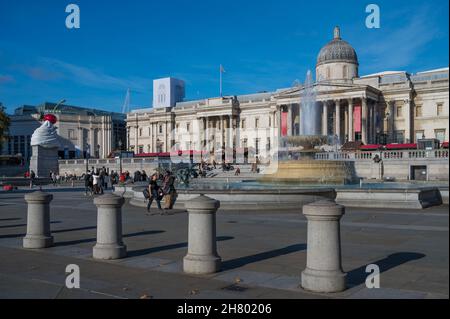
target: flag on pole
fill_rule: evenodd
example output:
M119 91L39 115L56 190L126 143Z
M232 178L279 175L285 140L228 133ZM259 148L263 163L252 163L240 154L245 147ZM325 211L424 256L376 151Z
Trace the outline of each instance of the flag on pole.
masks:
M220 71L221 73L225 73L226 72L224 68L223 69L223 65L220 65Z

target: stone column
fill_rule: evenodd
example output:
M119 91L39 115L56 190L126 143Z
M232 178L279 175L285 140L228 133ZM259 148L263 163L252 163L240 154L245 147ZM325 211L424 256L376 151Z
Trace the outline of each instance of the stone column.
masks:
M405 143L409 143L413 141L412 134L411 115L411 102L409 99L405 99L404 101L405 117Z
M322 134L326 136L328 135L328 108L327 101L323 101L322 118Z
M95 136L94 138L95 133L95 129L91 125L89 129L89 142L90 146L89 151L90 149L90 155L91 157L95 157Z
M388 102L389 111L388 128L388 132L389 136L388 138L390 142L394 141L394 128L395 110L395 100Z
M225 145L226 141L225 134L225 118L224 116L220 116L220 134L221 148Z
M202 195L187 202L185 206L189 214L188 252L183 261L183 268L184 272L194 274L205 274L214 273L220 270L221 259L217 252L216 243L216 211L220 206L220 202Z
M378 105L377 101L374 101L373 108L373 142L376 143L377 143L377 137L378 129L377 120L379 109L378 110Z
M153 130L154 134L153 139L153 148L154 146L153 151L156 152L157 152L157 147L158 131L158 123L153 123Z
M335 135L337 135L340 143L342 142L341 139L341 126L340 107L340 100L335 100Z
M135 152L133 153L138 154L138 148L139 138L138 140L139 132L139 126L137 125L134 126L135 132Z
M122 217L121 208L125 201L123 197L111 194L107 194L95 198L94 203L97 207L97 242L93 249L93 258L98 259L116 259L126 257L126 247L122 241Z
M83 129L82 127L78 127L78 143L77 143L81 153L81 156L83 151L84 151L83 136Z
M50 247L53 245L53 238L50 231L50 208L49 206L54 196L41 191L36 192L30 193L25 195L25 200L28 204L27 215L27 231L26 235L23 239L23 247L25 248L34 249Z
M347 140L351 141L354 141L353 122L354 118L353 117L353 99L348 99L348 134L347 132L349 139Z
M278 133L278 138L280 139L282 136L282 110L283 112L282 106L279 106L278 110L277 108L277 117Z
M288 121L287 126L287 130L288 130L287 134L288 136L292 136L293 134L292 114L292 104L288 104L290 105L287 105L288 109L288 113L287 120Z
M363 144L367 144L368 141L367 136L367 112L367 100L364 96L363 98L361 98L362 103L361 112L361 136L362 142Z
M303 213L308 220L307 233L307 260L306 269L302 272L301 279L301 284L304 289L309 291L330 293L343 291L346 287L346 274L342 271L341 260L340 229L340 220L345 211L345 207L336 204L333 200L322 200L303 206Z

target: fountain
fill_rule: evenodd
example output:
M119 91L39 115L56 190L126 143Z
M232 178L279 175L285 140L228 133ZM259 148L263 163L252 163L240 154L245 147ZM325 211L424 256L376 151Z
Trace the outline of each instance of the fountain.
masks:
M264 182L289 182L305 184L345 184L354 183L356 179L352 162L341 161L315 160L315 154L320 151L316 148L328 143L329 137L321 134L321 115L316 104L316 92L312 78L311 71L307 71L306 80L300 94L300 135L284 137L283 140L288 146L301 148L298 152L299 156L299 160L282 160L275 163L268 169L266 174L260 179Z

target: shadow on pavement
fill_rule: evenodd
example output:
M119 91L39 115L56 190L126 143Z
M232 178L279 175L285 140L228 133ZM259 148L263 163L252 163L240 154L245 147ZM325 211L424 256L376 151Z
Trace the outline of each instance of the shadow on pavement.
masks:
M24 233L20 233L22 234L14 234L4 235L0 235L0 239L13 238L19 237L23 237L27 234ZM21 227L25 227L28 225L26 224L18 224L16 225L12 225L0 226L0 229L4 228ZM50 224L57 224L62 223L61 221L51 221ZM67 230L60 230L52 231L52 233L57 232L68 231L72 231L69 229Z
M304 250L306 250L307 245L302 243L303 244L296 244L288 246L278 249L268 251L252 255L241 257L234 259L229 260L222 262L221 269L223 271L229 270L241 267L248 264L258 262L264 260L269 259L288 254Z
M0 218L0 221L14 221L21 220L21 218Z
M79 244L92 242L96 242L97 238L88 238L84 239L70 241L56 242L55 242L54 246L67 246ZM166 232L162 230L153 230L151 231L145 231L127 234L123 235L123 238L140 236L156 234Z
M380 260L370 263L371 264L376 264L379 268L381 273L382 273L405 263L425 257L426 255L421 253L407 252L398 252L390 255ZM357 286L364 283L369 273L366 273L366 267L370 264L366 264L347 273L347 286L352 287Z
M189 243L185 242L182 242L184 243L180 243L174 244L161 246L131 251L128 251L127 254L128 257L135 257L149 254L161 251L174 249L187 247ZM218 238L217 236L217 241L222 241L234 239L234 237L228 236L219 236Z

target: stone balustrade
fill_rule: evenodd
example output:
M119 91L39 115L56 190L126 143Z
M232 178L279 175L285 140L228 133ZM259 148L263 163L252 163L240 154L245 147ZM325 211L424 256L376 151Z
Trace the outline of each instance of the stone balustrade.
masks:
M315 159L320 160L372 160L377 155L384 160L392 160L415 159L449 159L449 150L397 150L392 151L374 151L352 152L324 152L315 154Z

